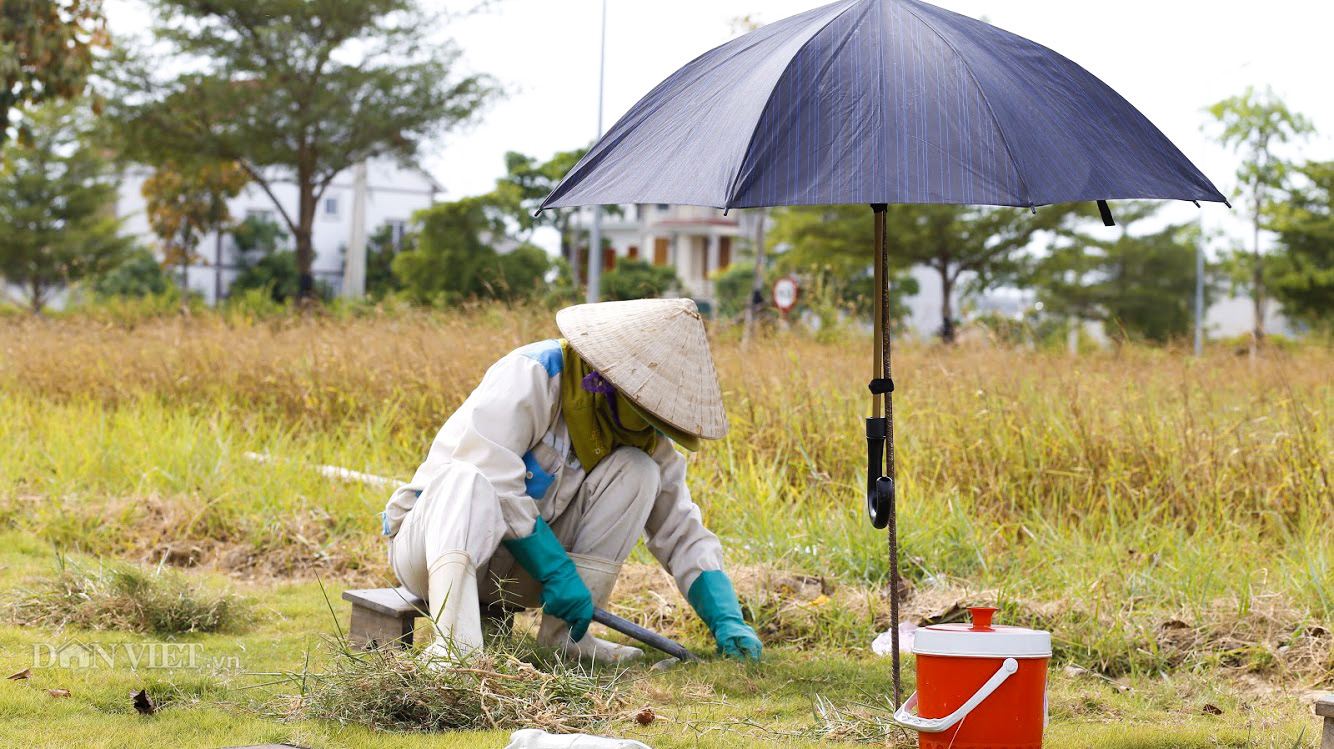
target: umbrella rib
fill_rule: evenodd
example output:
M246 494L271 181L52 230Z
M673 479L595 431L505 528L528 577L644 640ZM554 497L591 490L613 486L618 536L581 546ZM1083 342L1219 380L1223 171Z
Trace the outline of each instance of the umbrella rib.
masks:
M760 110L742 158L727 190L722 208L729 209L736 207L733 203L746 165L754 149L760 123L772 102L779 86L790 70L794 62L817 37L844 15L860 4L861 0L850 0L847 7L837 13L816 29L791 57L776 78L763 106Z
M903 3L904 10L939 38L956 56L976 88L982 101L996 128L997 133L1014 168L1028 206L1034 206L1032 192L1027 184L1022 170L1010 147L1003 128L989 100L985 90L970 65L968 60L951 41L926 19L913 10L910 3Z

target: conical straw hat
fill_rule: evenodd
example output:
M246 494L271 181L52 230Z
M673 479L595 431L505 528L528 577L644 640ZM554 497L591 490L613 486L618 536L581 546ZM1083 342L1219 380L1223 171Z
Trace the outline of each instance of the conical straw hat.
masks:
M694 302L688 299L647 299L579 305L563 309L556 314L557 325L576 352L635 405L678 430L707 439L719 439L728 431L728 421L722 401L716 370L711 356L704 325Z

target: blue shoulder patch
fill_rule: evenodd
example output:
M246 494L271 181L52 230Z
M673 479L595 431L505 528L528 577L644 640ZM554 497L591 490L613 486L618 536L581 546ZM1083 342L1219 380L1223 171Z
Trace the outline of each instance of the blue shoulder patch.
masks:
M554 377L562 371L563 365L563 357L561 345L558 339L551 339L526 345L517 350L517 352L541 364L550 377Z

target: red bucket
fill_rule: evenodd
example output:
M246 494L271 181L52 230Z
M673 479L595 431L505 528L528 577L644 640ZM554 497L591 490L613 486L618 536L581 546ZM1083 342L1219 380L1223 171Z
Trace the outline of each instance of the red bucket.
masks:
M1016 627L990 625L995 608L970 608L973 624L940 624L916 630L912 650L916 656L918 689L894 715L897 723L919 732L919 749L1040 749L1047 718L1046 669L1052 652L1049 632Z

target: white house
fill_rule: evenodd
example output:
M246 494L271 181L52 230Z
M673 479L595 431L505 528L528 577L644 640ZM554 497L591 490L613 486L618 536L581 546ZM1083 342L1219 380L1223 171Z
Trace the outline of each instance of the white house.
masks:
M431 206L443 189L437 181L418 167L400 165L391 159L368 162L365 225L370 236L387 223L401 237L415 211ZM313 243L316 255L313 270L316 280L325 282L336 291L342 280L345 247L351 234L353 199L352 169L338 175L322 196L313 225ZM205 261L186 270L189 288L200 293L211 304L216 303L219 292L225 297L227 287L238 272L233 260L230 238L209 234L202 239L196 251ZM151 247L155 240L146 217L142 185L151 172L144 168L128 170L121 184L115 213L124 219L126 233L142 237ZM259 185L251 183L229 203L230 213L237 219L253 216L264 216L287 229L274 202ZM298 199L296 187L292 182L280 181L272 185L275 196L289 216L296 216Z
M674 266L688 296L703 301L713 301L713 289L709 278L714 272L728 268L736 257L739 242L751 243L759 216L757 211L733 211L726 214L720 209L694 206L659 204L628 204L619 206L619 213L604 212L602 220L602 237L605 245L602 266L604 271L613 269L620 258L641 259L658 266ZM591 222L591 212L582 208L577 220L580 225L581 241L587 241L587 230ZM587 256L585 243L577 261L579 268L586 268Z

